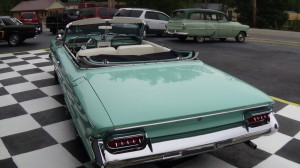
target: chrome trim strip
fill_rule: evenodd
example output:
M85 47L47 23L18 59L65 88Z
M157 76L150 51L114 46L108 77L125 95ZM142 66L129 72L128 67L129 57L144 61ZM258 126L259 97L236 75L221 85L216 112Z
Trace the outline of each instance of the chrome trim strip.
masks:
M166 124L171 123L183 121L191 120L199 118L207 117L223 114L231 113L239 111L247 110L255 108L265 107L271 105L269 104L265 104L263 105L257 106L245 108L238 109L234 110L226 111L218 113L212 114L202 115L191 117L181 119L166 121L153 123L140 125L128 127L120 128L113 129L116 131L118 131L130 129L139 128L151 126Z

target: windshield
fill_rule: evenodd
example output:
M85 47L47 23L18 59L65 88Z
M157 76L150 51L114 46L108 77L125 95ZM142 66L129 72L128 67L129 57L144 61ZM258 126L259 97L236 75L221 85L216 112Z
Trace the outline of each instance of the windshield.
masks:
M115 37L116 36L133 36L140 37L142 34L141 30L142 24L127 24L111 23L113 24L107 23L103 23L101 24L84 25L76 26L72 26L67 30L66 35L66 40L69 40L70 38L79 37L92 37L96 38L104 35L105 36L111 36L111 38Z
M6 18L8 19L3 19L3 22L7 25L21 25L22 23L22 22L15 18Z
M30 19L35 18L35 15L32 13L23 13L21 16L21 18L26 19Z

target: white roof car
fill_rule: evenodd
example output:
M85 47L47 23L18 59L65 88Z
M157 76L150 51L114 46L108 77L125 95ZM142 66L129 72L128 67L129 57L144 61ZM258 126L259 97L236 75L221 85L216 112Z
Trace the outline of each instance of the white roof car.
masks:
M122 17L129 17L138 18L145 22L146 24L145 35L150 34L154 34L161 35L165 32L166 28L166 24L167 24L170 17L166 14L160 11L148 9L138 8L122 8L117 12L116 12L113 18Z

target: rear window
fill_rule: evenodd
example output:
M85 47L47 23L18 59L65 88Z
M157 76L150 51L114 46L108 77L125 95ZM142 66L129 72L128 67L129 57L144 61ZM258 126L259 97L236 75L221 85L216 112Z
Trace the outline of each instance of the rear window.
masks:
M25 14L21 14L21 18L26 19L31 19L35 17L35 14L31 13L23 13Z
M94 17L95 15L95 13L96 9L94 8L91 8L87 9L82 9L80 12L79 16L82 17Z
M174 19L184 19L185 14L184 11L175 11L173 12L171 17Z
M189 19L192 20L205 20L204 15L205 14L201 13L195 12L197 13L193 13L191 14Z
M119 10L115 15L115 16L128 17L133 17L137 18L140 17L143 11L141 10L129 10L121 9L123 10Z

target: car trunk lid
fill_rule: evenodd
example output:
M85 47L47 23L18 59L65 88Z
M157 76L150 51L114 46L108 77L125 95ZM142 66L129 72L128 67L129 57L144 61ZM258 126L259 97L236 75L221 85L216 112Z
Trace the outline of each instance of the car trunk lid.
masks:
M143 127L146 129L148 136L153 138L179 134L189 131L204 130L210 128L241 122L243 121L243 111L237 109L264 104L272 103L271 99L260 91L245 83L235 78L216 69L202 63L203 62L195 62L172 63L130 66L122 67L108 68L99 73L92 73L87 75L87 78L105 107L113 123L116 130ZM231 113L223 113L227 111Z

